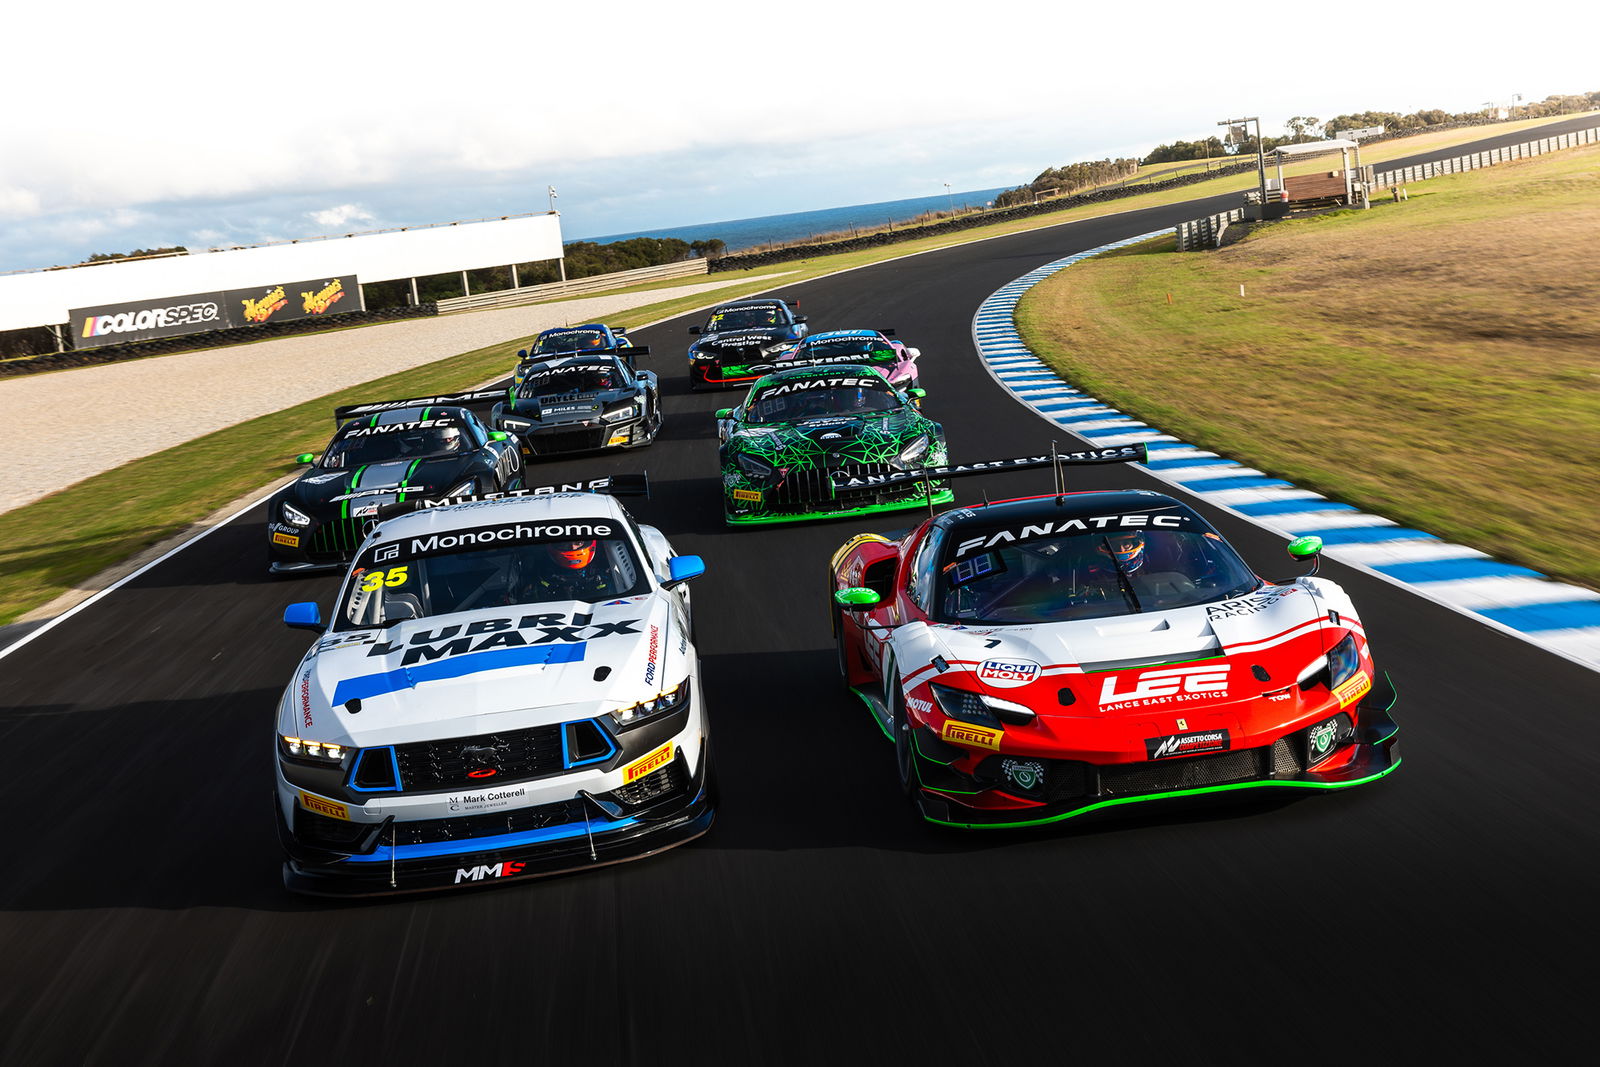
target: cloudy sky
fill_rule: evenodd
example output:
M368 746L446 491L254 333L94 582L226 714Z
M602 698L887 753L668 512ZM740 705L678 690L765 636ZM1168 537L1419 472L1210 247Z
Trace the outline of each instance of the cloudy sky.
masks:
M1208 136L1219 119L1258 113L1268 134L1281 133L1285 117L1365 110L1475 109L1487 102L1600 89L1592 42L1593 0L1550 0L1533 19L1468 15L1461 6L1398 5L1364 9L1361 25L1271 26L1261 5L1150 1L1132 5L1015 1L1002 5L821 0L788 6L701 0L645 5L368 2L223 5L176 0L137 4L19 4L6 15L9 44L0 74L0 271L75 262L92 253L174 244L198 248L544 210L546 185L556 186L567 239L908 197L1021 184L1049 165L1146 152L1157 143Z

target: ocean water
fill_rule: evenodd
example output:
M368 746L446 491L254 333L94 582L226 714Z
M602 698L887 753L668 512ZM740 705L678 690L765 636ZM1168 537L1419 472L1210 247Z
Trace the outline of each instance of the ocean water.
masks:
M875 203L625 233L597 237L571 238L603 244L638 237L676 238L688 241L722 239L730 252L799 240L826 233L847 232L853 227L869 232L882 228L888 223L904 222L930 211L948 211L952 202L957 210L982 207L1008 186L994 189L961 192Z

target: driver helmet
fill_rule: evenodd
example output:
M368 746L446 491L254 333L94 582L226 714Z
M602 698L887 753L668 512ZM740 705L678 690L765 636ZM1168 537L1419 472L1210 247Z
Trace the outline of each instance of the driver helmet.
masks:
M1145 560L1145 536L1139 531L1113 531L1104 536L1098 548L1100 553L1114 559L1125 573L1131 573L1141 568Z
M463 446L463 436L460 430L456 428L450 427L442 430L440 434L440 449L445 452L453 452L460 451Z
M582 570L588 567L593 560L596 549L596 541L592 539L555 542L547 545L547 552L558 567L570 570Z

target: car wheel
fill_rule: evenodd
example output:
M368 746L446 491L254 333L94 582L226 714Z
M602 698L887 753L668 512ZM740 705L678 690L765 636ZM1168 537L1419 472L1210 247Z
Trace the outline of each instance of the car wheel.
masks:
M896 770L901 791L908 799L914 799L921 787L915 763L911 728L900 686L897 680L885 687L891 731L894 737ZM888 677L894 676L886 670Z
M834 612L834 630L836 650L836 660L841 679L846 687L850 688L850 679L848 650L846 645L844 612L836 608Z

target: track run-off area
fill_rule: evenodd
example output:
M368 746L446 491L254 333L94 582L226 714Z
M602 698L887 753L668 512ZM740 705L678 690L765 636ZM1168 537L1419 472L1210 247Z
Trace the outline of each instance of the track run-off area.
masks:
M1345 792L1138 806L1036 832L956 833L923 826L897 793L891 747L835 674L826 595L828 556L853 532L909 527L918 516L729 531L721 520L714 412L737 394L689 394L685 369L688 316L632 333L663 380L666 428L651 448L539 466L540 483L647 470L654 493L629 509L709 564L693 595L722 804L715 828L695 843L635 863L499 888L355 903L298 899L282 890L271 809L273 708L308 639L278 622L291 601L332 602L336 578L271 581L262 571L263 508L250 510L0 660L0 796L10 820L0 898L0 1063L393 1063L472 1061L638 1063L1062 1062L1092 1057L1190 1062L1391 1060L1511 1051L1538 1060L1565 1050L1591 1006L1600 831L1593 816L1600 747L1591 743L1600 674L1330 558L1322 569L1356 599L1378 663L1396 682L1403 767L1383 781ZM954 462L1027 454L1078 441L1017 403L985 370L972 346L973 313L995 291L1052 260L1235 206L1234 194L1016 234L902 259L776 290L801 302L814 330L888 326L920 349L926 414L945 424ZM1296 574L1281 537L1191 498L1264 577ZM954 482L959 503L1049 490L1048 471ZM1072 488L1173 488L1129 466L1072 470Z

